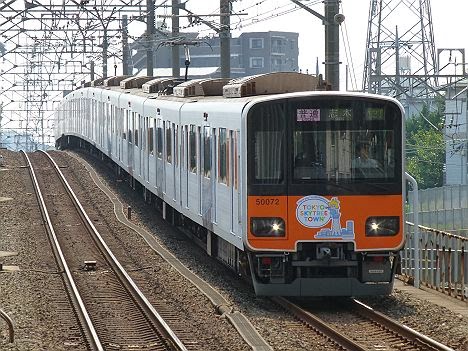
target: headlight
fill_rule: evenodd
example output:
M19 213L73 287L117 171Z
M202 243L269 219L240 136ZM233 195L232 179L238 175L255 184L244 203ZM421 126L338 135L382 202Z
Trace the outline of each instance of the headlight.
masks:
M400 218L396 216L389 216L385 217L369 217L366 221L366 236L392 236L396 235L399 231L400 222Z
M283 218L273 217L274 218L266 217L251 217L250 228L251 232L254 236L261 237L285 237L285 224Z

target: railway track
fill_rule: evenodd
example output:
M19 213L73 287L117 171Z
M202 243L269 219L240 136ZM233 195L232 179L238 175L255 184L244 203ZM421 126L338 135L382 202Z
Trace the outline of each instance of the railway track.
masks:
M436 351L448 351L452 349L429 338L397 322L354 299L349 299L338 302L334 305L319 303L301 303L297 304L287 299L276 297L272 299L310 328L333 341L344 350L358 351L371 350L405 350Z
M133 350L137 349L158 350L187 350L184 345L139 290L109 249L97 231L98 221L91 221L85 212L55 163L45 152L26 155L37 194L57 262L63 274L68 293L80 322L89 350Z

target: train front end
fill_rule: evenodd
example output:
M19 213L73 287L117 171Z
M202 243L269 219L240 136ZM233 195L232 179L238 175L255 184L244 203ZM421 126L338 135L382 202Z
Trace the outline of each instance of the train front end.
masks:
M371 95L316 92L292 94L267 98L250 104L245 113L247 167L245 171L247 182L245 193L247 199L245 243L255 290L257 295L310 296L354 296L391 294L399 253L404 243L403 220L404 199L403 116L401 105L393 99Z

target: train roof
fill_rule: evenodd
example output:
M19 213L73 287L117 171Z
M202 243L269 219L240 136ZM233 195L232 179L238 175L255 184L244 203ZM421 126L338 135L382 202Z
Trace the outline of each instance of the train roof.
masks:
M329 86L323 80L321 75L315 76L294 72L277 72L273 73L262 74L234 79L222 78L212 78L197 79L185 81L179 78L164 77L126 76L116 76L87 83L82 87L93 87L150 98L162 99L167 98L204 98L204 97L229 99L305 91L318 91L329 90Z
M321 75L316 76L294 72L275 72L273 73L261 74L234 79L218 78L205 78L186 81L180 78L166 77L124 76L116 76L105 79L100 79L87 83L82 87L92 87L112 91L118 93L125 93L149 99L176 101L183 103L197 101L228 101L241 103L256 100L264 100L277 99L279 95L285 98L294 95L308 95L316 93L328 95L373 97L398 102L390 97L363 93L336 91L330 91L330 85L323 80Z

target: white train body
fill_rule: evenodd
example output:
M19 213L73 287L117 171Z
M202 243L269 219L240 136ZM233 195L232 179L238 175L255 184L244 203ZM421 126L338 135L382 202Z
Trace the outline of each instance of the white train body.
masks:
M177 211L196 222L208 228L217 235L240 249L244 249L241 205L242 167L240 138L242 123L242 111L250 99L243 98L227 103L221 98L184 98L162 97L158 99L111 90L90 87L74 91L65 97L57 114L56 138L73 135L87 141L109 157L135 179ZM219 158L215 157L219 149L212 146L211 174L207 177L203 172L188 169L189 138L190 128L194 128L196 136L197 169L204 163L205 145L201 141L205 132L210 131L212 144L216 146L220 128L225 130L228 153L228 170L227 181L222 181L215 175L219 170ZM148 132L152 128L153 140L159 140L163 151L158 153L158 144L149 145ZM159 127L164 137L160 140L157 135ZM169 147L166 142L168 133L172 142ZM135 142L135 131L139 131L138 142Z
M337 92L309 91L323 86L320 79L297 73L278 73L269 75L249 77L221 86L224 94L202 96L195 91L214 88L195 81L176 85L173 95L143 92L140 88L100 87L82 88L67 94L56 112L56 140L61 147L73 146L95 148L126 172L132 184L137 184L150 198L160 202L164 218L167 213L195 233L204 243L207 251L243 275L251 275L256 293L262 295L317 296L345 295L350 296L391 293L398 251L403 245L404 158L403 153L403 110L396 100L381 96ZM364 136L370 136L370 149L384 169L367 180L354 166L351 154ZM306 148L313 149L314 162L300 165L305 160L299 157ZM305 208L323 208L321 218ZM270 94L256 96L255 91ZM227 82L210 82L214 85Z

